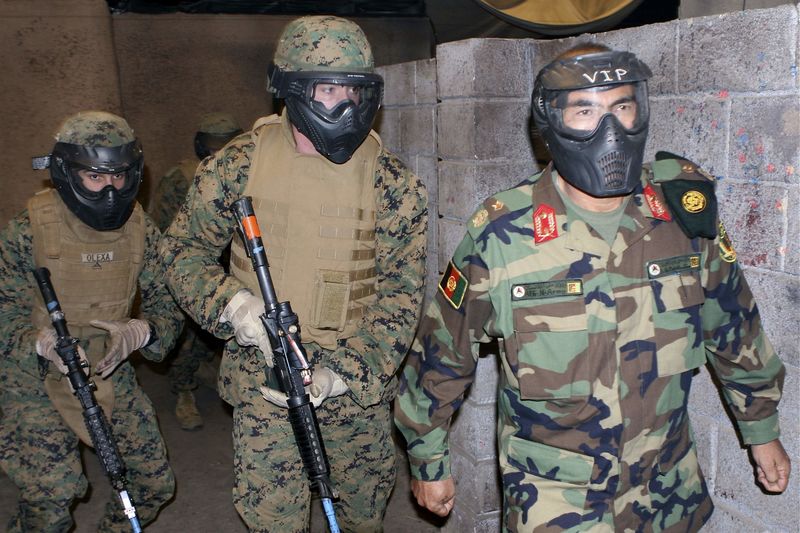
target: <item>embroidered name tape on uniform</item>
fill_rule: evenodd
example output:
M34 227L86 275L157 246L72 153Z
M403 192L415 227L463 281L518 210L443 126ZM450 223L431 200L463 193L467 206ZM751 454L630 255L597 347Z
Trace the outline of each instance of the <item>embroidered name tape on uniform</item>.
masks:
M465 294L469 285L467 280L451 261L448 265L439 283L439 289L445 298L455 309L459 309L462 305Z
M583 294L583 287L581 279L567 279L561 280L513 285L511 290L512 296L512 301L549 298L555 297L579 295Z
M679 256L648 262L646 267L649 280L685 271L695 271L700 270L700 266L701 254L688 254L690 255Z

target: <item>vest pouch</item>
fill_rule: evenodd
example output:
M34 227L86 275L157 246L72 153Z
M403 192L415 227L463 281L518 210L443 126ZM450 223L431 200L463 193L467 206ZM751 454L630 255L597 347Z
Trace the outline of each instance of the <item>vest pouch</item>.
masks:
M311 310L312 308L311 326L320 329L342 331L344 330L349 305L351 285L349 272L324 269L316 270Z
M682 272L661 277L650 282L653 291L654 303L653 323L658 350L656 356L658 377L670 376L698 368L704 364L706 360L702 326L700 315L700 307L704 301L704 292L697 272Z
M68 378L59 372L51 365L51 370L45 378L45 389L53 405L66 424L79 438L87 446L94 447L85 423L82 406L73 392ZM113 376L106 379L90 374L89 379L95 383L94 398L102 410L110 423L114 402ZM87 357L90 362L90 369L93 369L106 353L106 340L111 338L104 332L88 335L85 344ZM86 328L86 331L101 331L94 328Z

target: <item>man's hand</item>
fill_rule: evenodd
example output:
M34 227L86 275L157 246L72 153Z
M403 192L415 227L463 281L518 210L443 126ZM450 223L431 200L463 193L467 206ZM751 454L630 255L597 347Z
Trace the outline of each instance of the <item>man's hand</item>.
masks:
M55 331L52 327L46 327L39 330L35 344L36 350L38 355L46 359L56 367L58 371L65 375L68 373L68 369L56 351L57 335ZM77 348L81 365L88 369L88 361L82 347L78 344Z
M454 505L455 487L452 477L438 481L422 481L414 479L411 480L411 489L419 505L429 510L439 516L447 516L451 511Z
M774 440L760 445L751 445L751 453L756 463L756 467L758 483L767 491L780 493L784 491L788 485L790 473L790 459L783 447L779 439Z
M133 352L147 345L150 337L150 326L146 320L136 319L131 319L127 321L113 321L93 320L89 322L94 327L108 331L110 335L110 346L105 356L96 366L96 371L105 379Z
M330 397L340 396L348 391L348 387L338 374L326 367L319 367L314 370L311 384L305 387L306 392L309 393L311 402L315 408L319 407L323 401ZM288 406L286 394L280 391L265 387L260 387L263 397L268 401L279 407L287 408Z
M241 346L257 346L263 353L267 366L271 368L273 364L272 351L268 336L259 316L265 312L265 305L262 299L243 289L236 293L225 308L220 319L221 323L230 323L233 328L237 343Z

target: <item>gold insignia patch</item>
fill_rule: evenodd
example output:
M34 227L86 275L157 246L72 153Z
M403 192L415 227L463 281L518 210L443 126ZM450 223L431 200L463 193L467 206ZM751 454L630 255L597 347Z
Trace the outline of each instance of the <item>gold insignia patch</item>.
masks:
M684 193L681 198L681 204L686 211L690 213L698 213L704 210L707 204L706 197L700 192L696 190L689 190Z
M719 244L720 256L722 260L731 263L735 261L737 257L737 255L722 222L720 220L718 227Z
M488 210L482 209L476 213L473 217L471 221L474 227L478 227L482 225L487 221L488 217Z
M499 200L495 200L495 201L492 205L493 210L497 211L503 208L504 206L503 202Z

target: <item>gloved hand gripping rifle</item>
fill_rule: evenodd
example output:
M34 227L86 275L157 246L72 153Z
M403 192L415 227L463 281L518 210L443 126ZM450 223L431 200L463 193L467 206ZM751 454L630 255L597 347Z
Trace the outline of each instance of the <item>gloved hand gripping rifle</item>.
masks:
M126 469L114 441L110 425L94 396L95 384L87 379L83 369L77 347L79 340L70 336L65 318L50 280L50 271L43 267L35 270L34 274L57 336L56 351L68 370L67 375L74 392L83 410L84 420L101 465L113 488L117 491L125 513L131 524L134 533L141 533L141 528L133 505L126 490Z
M244 196L233 203L232 208L248 255L251 259L265 305L265 312L260 317L269 338L273 353L274 367L281 390L287 395L288 415L302 461L310 482L311 488L319 493L328 521L331 533L340 533L331 502L335 495L330 483L328 462L313 406L304 387L311 383L311 371L304 348L301 343L299 321L289 302L278 302L270 274L268 262L250 197Z

